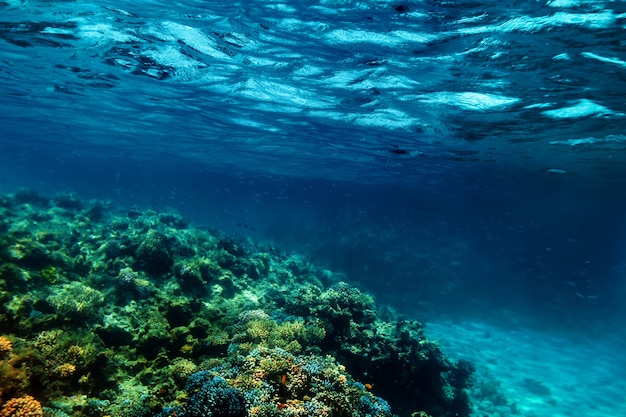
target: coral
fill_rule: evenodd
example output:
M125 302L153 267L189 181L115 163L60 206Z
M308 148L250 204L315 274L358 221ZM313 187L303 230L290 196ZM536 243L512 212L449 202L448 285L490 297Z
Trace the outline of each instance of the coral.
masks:
M158 415L161 417L175 415L180 416L220 415L231 416L316 416L339 417L365 416L376 417L391 417L391 411L387 402L371 394L364 385L353 381L344 368L329 357L311 356L295 356L284 350L260 348L251 352L246 357L238 356L232 357L225 363L212 369L195 373L189 379L186 385L186 391L191 395L185 407L166 408Z
M11 399L5 403L0 411L0 417L43 417L44 413L40 402L28 394L27 396Z
M72 376L76 371L76 365L69 363L64 363L54 368L54 371L59 377L64 378Z
M97 360L96 348L88 338L59 330L41 332L31 344L36 360L31 363L38 384L45 384L50 393L58 389L57 394L71 389L76 390L75 384L79 381L85 390L92 386L91 372L98 372L97 368L92 370L92 363ZM78 340L83 345L78 345Z
M243 257L246 253L243 245L239 244L231 238L224 238L219 241L217 245L217 249L222 250L236 257Z
M209 374L205 372L199 372L192 375L188 380L185 389L191 396L187 404L184 416L189 417L243 417L247 416L243 395L240 389L231 387L222 377L213 377Z
M246 278L257 279L262 276L265 276L269 270L270 260L267 254L253 254L247 253L242 244L236 242L232 239L228 238L223 238L217 244L218 251L216 255L218 265L222 268L230 270L236 276L240 278Z
M0 357L7 352L11 351L13 347L11 341L5 336L0 336Z
M161 213L158 217L160 222L168 226L178 229L183 229L187 228L189 224L189 220L185 218L179 214L175 213Z
M159 232L155 230L150 230L141 242L137 250L136 257L138 266L150 274L158 275L170 272L174 264L174 256L172 250L172 239L167 237L164 233Z
M248 352L257 347L281 348L293 353L300 353L305 345L308 351L315 350L316 345L325 337L325 329L319 320L313 319L307 322L300 318L292 317L283 320L269 316L261 310L246 310L240 314L238 323L232 341L240 344L240 348Z
M301 316L316 316L327 322L328 326L338 334L342 334L349 330L350 322L371 323L376 319L373 300L371 296L344 282L340 282L325 291L313 285L304 286L295 294L285 300L286 306L286 312Z
M191 375L198 371L198 367L191 361L187 359L183 358L175 358L172 363L170 367L170 371L173 379L178 386L183 387L188 379Z
M106 381L100 380L103 370L93 366L98 357L96 353L97 348L92 343L93 336L58 330L40 332L35 338L27 338L14 337L12 350L0 357L0 396L5 398L18 397L28 394L32 394L42 401L48 401L61 395L76 395L94 388L94 384L101 384ZM100 361L99 364L103 369L104 361Z
M359 415L374 416L391 415L391 409L388 403L384 400L380 398L376 398L374 399L365 395L360 397L360 401L358 407Z
M55 286L53 293L45 299L56 311L59 318L63 320L80 320L94 318L98 312L98 308L104 304L104 295L98 290L79 282L74 281L68 284L63 284L60 286Z
M69 417L69 415L61 410L55 409L48 407L43 407L43 416L46 417Z
M449 361L436 343L426 339L420 322L397 320L393 314L382 317L371 296L346 281L349 277L316 267L297 254L286 254L267 243L257 247L251 240L237 240L215 231L192 227L187 220L176 214L141 210L113 211L111 204L83 203L70 194L48 199L29 193L0 198L0 333L11 337L0 341L0 393L4 399L32 394L52 408L46 414L63 413L96 417L145 417L159 412L161 417L227 414L257 416L388 417L392 410L406 417L414 412L445 417L469 415L469 400L464 391L471 381L473 367L468 363ZM192 378L201 369L205 376Z
M122 289L129 290L133 290L136 288L139 277L138 273L132 270L133 269L128 267L120 270L117 281L118 286Z
M180 263L175 266L175 272L182 288L187 291L197 289L201 290L207 282L203 278L200 267L200 263L196 260L186 260Z
M50 283L55 283L59 281L60 277L58 268L57 268L53 266L48 266L44 268L43 268L40 272L41 277L46 281Z
M164 407L162 411L155 416L156 417L183 417L185 412L183 408L184 407L176 406L166 406L168 407Z
M29 205L38 206L43 208L47 208L50 203L50 199L47 197L42 195L35 190L23 188L19 190L13 195L13 199L15 203L22 205Z
M143 404L135 404L130 401L126 400L117 406L112 407L113 412L111 414L115 417L149 417L150 413L149 409Z
M186 262L180 265L177 269L177 277L181 280L185 282L198 282L202 283L202 278L201 273L198 267L192 263Z
M339 359L356 378L366 378L374 382L383 382L376 385L376 392L388 400L394 407L395 411L403 414L417 410L444 416L469 416L469 401L464 390L468 386L474 367L468 362L453 364L445 357L438 344L424 338L422 323L415 321L384 322L377 318L372 298L345 283L339 283L325 291L313 285L303 286L294 296L285 298L285 312L302 316L306 320L319 319L324 325L326 336L320 343L322 352L330 354Z
M27 357L22 357L13 351L11 351L4 354L0 359L0 398L22 395L28 391L30 387L31 373L31 369L26 366L29 362Z
M459 389L469 388L472 384L472 377L476 370L475 365L471 362L464 359L460 359L455 365L449 374L448 381L452 387Z
M17 239L13 245L8 248L9 256L9 260L23 267L36 269L35 270L44 268L56 262L53 255L46 247L45 245L40 243L33 236L30 236L19 239Z
M143 278L139 273L134 271L129 267L120 269L116 282L120 297L124 299L130 298L128 296L143 298L149 297L153 291L149 281Z

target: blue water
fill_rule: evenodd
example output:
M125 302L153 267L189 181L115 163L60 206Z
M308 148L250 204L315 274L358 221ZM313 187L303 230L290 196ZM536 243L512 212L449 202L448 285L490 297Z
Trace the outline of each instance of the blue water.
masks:
M31 1L2 1L2 15L2 100L3 144L65 155L78 154L83 158L125 158L153 163L164 159L216 168L292 177L383 184L400 184L446 191L451 187L481 188L479 183L488 176L567 174L599 181L614 181L623 163L625 64L623 37L626 4L612 1L409 2L285 1L281 2Z
M0 0L0 192L11 192L25 186L46 193L70 190L83 197L109 199L118 204L160 209L173 207L200 224L256 240L271 239L353 279L405 314L426 317L470 318L587 335L615 334L626 313L626 1L566 0L540 1L243 1L44 1Z

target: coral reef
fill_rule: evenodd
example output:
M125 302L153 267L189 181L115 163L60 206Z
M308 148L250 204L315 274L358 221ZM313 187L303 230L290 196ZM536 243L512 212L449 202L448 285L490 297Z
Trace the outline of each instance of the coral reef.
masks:
M388 417L392 416L390 406L386 401L373 395L365 385L354 381L344 367L328 356L295 356L280 348L260 348L254 350L245 356L233 356L220 365L212 369L195 373L189 377L185 390L190 395L186 405L173 408L167 408L160 413L160 417L174 415L187 417L212 416L257 416L261 417L280 416L299 416L346 417L357 416Z
M31 396L27 395L27 396L17 398L13 398L3 404L0 410L0 417L43 417L44 413L40 402L35 399Z
M218 232L194 227L179 214L136 209L117 211L104 201L82 201L72 194L47 197L26 191L0 198L0 399L5 402L2 415L25 415L17 409L29 405L48 416L132 417L163 416L354 416L429 415L433 417L470 416L470 403L466 393L474 369L469 362L452 363L436 343L425 338L421 322L400 320L389 313L384 318L371 296L359 290L346 276L316 267L295 254L283 253L270 244L236 240Z
M325 337L319 344L324 354L330 354L344 364L356 379L382 382L376 385L375 392L395 405L396 412L409 413L416 410L425 410L434 415L446 415L451 412L460 415L469 415L469 402L465 388L469 387L472 371L471 364L465 361L455 364L448 360L437 343L426 339L421 322L401 320L386 322L378 319L372 297L345 283L341 282L326 290L313 286L302 286L295 295L284 299L284 310L288 313L296 314L307 320L317 319L324 323Z

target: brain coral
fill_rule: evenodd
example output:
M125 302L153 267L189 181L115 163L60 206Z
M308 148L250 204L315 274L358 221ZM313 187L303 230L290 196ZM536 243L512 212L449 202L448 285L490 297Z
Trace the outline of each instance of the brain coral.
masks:
M31 396L27 395L27 396L11 399L5 403L0 411L0 417L43 417L43 410L40 402L35 399Z

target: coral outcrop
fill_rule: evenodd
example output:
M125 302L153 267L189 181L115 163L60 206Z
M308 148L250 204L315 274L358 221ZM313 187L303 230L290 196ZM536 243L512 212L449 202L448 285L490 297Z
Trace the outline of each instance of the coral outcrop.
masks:
M44 417L43 409L40 402L29 395L26 396L17 398L13 398L3 404L0 410L0 417Z
M297 254L282 253L271 244L240 240L192 225L180 215L133 208L122 212L101 201L82 201L70 194L50 198L29 192L0 196L0 395L4 405L0 417L24 415L20 407L47 415L104 417L191 416L370 416L374 417L424 415L435 417L470 416L470 403L466 393L473 370L469 362L452 363L436 343L425 338L422 324L388 315L384 320L372 297L361 290L345 276L315 267Z

